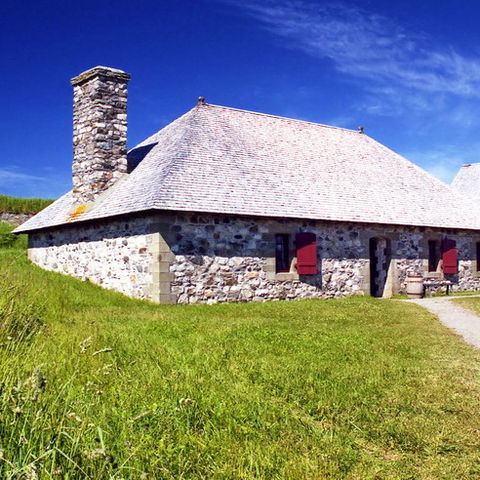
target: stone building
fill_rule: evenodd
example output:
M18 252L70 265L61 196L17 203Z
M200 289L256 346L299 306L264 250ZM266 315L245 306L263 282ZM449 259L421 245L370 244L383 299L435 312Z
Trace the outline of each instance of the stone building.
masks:
M122 71L98 66L74 78L73 189L15 231L29 234L29 258L40 267L78 277L134 297L169 303L256 301L345 296L359 294L387 297L404 291L408 272L453 280L456 290L480 289L480 217L477 207L463 195L362 132L208 104L201 98L195 107L127 152L127 86L130 76Z
M464 164L462 166L451 184L458 191L472 199L478 205L480 202L480 163Z

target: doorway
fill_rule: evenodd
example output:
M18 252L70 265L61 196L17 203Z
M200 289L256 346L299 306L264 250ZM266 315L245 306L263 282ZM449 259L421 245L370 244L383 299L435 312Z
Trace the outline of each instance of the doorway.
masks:
M375 237L370 239L369 245L370 257L370 294L374 297L383 297L385 292L385 287L387 283L388 275L391 259L391 253L390 240L382 237Z

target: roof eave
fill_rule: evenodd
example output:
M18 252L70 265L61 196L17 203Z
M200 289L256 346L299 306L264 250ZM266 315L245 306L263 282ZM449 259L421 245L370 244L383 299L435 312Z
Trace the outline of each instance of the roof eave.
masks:
M446 230L455 230L480 231L480 226L477 228L471 226L447 225L438 225L423 223L418 224L408 223L358 220L346 218L318 218L306 216L293 216L262 214L256 214L208 210L194 210L177 208L153 207L148 209L142 209L95 218L79 219L72 222L67 222L49 225L43 227L26 229L22 230L20 226L11 232L15 234L23 234L38 233L44 231L48 231L59 228L68 228L111 219L129 217L140 214L149 214L161 212L176 212L234 216L251 218L300 220L307 221L350 223L368 225L376 225L415 228L428 228Z

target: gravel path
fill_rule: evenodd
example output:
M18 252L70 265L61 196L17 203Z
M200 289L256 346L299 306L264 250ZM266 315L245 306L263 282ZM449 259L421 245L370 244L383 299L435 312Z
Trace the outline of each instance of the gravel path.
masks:
M480 349L480 317L473 312L463 308L450 300L457 298L469 298L464 296L457 296L455 297L436 297L412 300L406 300L409 302L415 303L425 308L437 316L442 323L463 337L466 342ZM472 297L479 297L480 295L472 295Z

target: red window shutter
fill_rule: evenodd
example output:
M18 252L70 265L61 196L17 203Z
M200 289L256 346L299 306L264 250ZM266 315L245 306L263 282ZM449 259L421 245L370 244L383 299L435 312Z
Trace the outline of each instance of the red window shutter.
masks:
M443 272L447 274L454 274L458 273L458 253L455 241L449 238L445 238L442 243L442 252L443 268Z
M313 275L317 274L317 251L316 234L309 232L301 232L296 235L297 272L300 274Z

